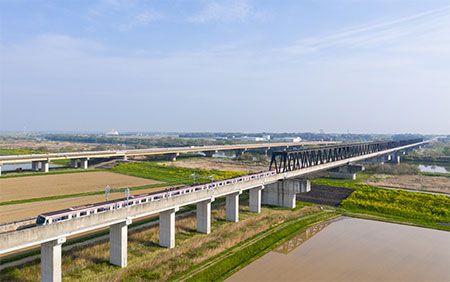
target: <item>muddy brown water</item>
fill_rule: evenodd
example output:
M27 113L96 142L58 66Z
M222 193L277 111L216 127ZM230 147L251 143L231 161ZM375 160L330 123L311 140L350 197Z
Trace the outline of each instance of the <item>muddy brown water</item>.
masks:
M226 281L450 281L450 232L351 218L341 218L341 219L315 226L295 236L272 251L268 253L229 277Z

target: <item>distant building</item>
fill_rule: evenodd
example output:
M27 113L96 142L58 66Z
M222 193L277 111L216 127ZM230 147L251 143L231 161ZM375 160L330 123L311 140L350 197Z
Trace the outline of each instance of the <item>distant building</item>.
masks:
M238 138L242 141L268 141L262 137L252 137L245 136Z
M302 138L300 137L278 137L280 138L276 138L272 139L275 141L284 142L296 143L301 142Z
M112 129L111 131L105 133L107 134L104 135L109 136L115 136L119 135L119 132L116 130Z

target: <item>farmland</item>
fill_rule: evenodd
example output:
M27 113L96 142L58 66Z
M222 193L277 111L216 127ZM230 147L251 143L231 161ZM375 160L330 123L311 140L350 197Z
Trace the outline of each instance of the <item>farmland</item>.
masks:
M106 184L113 188L120 188L132 186L140 186L160 183L162 182L103 171L91 172L67 174L47 175L43 175L0 179L0 184L2 191L1 202L34 198L38 198L59 195L71 194L98 191L104 191Z
M193 180L193 174L195 173L197 182L207 182L212 180L208 176L213 176L214 180L230 178L245 174L244 172L234 171L222 171L215 169L198 169L163 165L150 162L134 162L126 164L121 164L111 169L112 172L122 173L123 174L166 182L173 185L176 184L192 184Z

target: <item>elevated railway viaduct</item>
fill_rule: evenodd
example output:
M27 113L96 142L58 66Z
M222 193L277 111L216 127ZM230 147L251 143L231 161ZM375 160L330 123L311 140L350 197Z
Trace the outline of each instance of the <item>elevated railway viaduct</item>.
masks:
M130 157L160 155L164 155L168 156L170 160L175 160L180 153L197 152L201 152L210 157L219 151L234 151L237 155L251 149L263 149L266 151L272 148L283 148L296 147L308 145L321 145L334 144L337 142L331 141L303 141L305 142L285 143L270 143L248 144L225 145L203 146L180 147L166 148L157 148L130 150L91 151L87 152L74 152L60 153L38 154L22 155L0 156L0 176L1 174L1 168L3 164L26 162L31 162L33 171L49 172L49 162L53 160L60 160L69 159L71 162L71 167L75 168L88 169L88 160L99 158L118 158L126 160Z
M251 212L260 212L261 203L265 203L280 206L295 207L295 194L308 191L308 184L294 179L309 173L348 165L355 162L371 158L375 158L411 149L429 142L416 139L410 140L343 145L335 147L320 148L298 151L274 153L272 160L273 170L221 181L182 188L167 192L162 196L149 195L133 199L133 204L121 208L106 210L97 210L93 213L86 216L76 216L52 223L27 229L0 234L0 255L5 253L36 245L41 245L41 281L61 281L61 244L65 242L65 237L104 227L110 226L110 263L123 267L127 266L127 226L135 219L153 214L159 214L159 244L163 247L171 248L175 247L175 213L182 205L197 204L197 232L209 233L211 228L211 202L220 197L226 197L226 220L237 222L239 217L238 213L239 197L242 191L249 190L250 197L249 202Z

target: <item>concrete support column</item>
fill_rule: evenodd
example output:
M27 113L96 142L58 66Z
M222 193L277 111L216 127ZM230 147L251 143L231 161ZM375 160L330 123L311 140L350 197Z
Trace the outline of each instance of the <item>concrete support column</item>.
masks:
M260 213L261 209L261 190L264 189L264 185L260 187L254 188L249 190L249 211L251 212Z
M32 171L39 171L39 167L40 163L39 161L32 161Z
M71 159L70 162L70 167L73 168L77 168L78 166L78 160L76 159Z
M80 168L83 169L88 169L88 159L86 158L82 159L80 159Z
M234 222L238 222L239 218L239 196L240 192L230 194L226 195L226 220L229 221Z
M346 165L340 167L334 168L329 170L329 175L331 178L340 179L350 179L355 180L356 178L356 173L364 170L364 166L360 165Z
M303 193L311 191L310 180L297 180L283 180L272 184L266 185L264 190L262 192L262 203L270 205L291 208L295 208L296 204L296 193Z
M128 160L128 156L124 155L122 158L122 160L127 161Z
M42 161L41 164L41 171L44 172L49 172L49 161Z
M200 202L197 203L197 232L208 234L211 232L211 204L214 199L213 198Z
M393 164L398 164L396 165L400 164L400 154L399 152L395 152L389 155L389 162Z
M112 225L110 227L110 263L119 266L123 268L127 266L127 226L131 223L131 219L127 219L126 221Z
M175 214L177 210L178 212L178 208L174 208L160 213L159 218L159 245L163 247L170 248L174 248L175 246Z
M243 155L246 150L247 152L247 149L239 149L235 150L235 153L236 157Z
M206 157L214 157L212 156L218 152L216 151L204 151L206 152L202 152L204 153Z
M61 281L62 277L61 270L61 246L66 240L66 238L60 238L55 240L41 244L41 281Z
M179 156L179 153L175 153L171 154L167 154L169 160L172 161L176 161L177 156Z
M1 175L2 169L2 165L0 163L0 177Z

